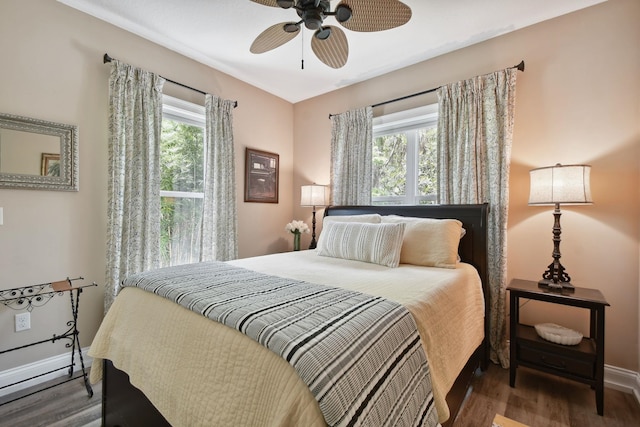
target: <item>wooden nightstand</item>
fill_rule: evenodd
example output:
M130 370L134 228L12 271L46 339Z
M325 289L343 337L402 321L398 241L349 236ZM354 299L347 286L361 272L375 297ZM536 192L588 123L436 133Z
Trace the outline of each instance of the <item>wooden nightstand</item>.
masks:
M507 288L510 293L510 386L515 387L516 368L521 365L590 385L595 390L597 411L599 415L603 415L604 343L605 307L610 305L599 290L576 287L574 292L554 291L538 287L538 282L514 279ZM540 338L533 327L519 323L519 298L535 300L564 305L590 309L590 336L583 338L581 342L573 346L567 346L553 343Z

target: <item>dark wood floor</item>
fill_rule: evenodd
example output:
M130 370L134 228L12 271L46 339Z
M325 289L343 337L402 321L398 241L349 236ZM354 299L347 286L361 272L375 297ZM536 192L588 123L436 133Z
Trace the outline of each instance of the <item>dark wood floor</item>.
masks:
M508 386L508 371L493 365L486 372L474 378L472 389L455 423L455 427L490 427L496 412L532 427L564 427L568 426L583 427L601 426L612 427L640 427L640 405L632 395L605 388L605 414L603 418L596 414L594 392L587 386L519 367L515 389ZM0 407L0 426L23 427L51 426L58 427L99 427L101 412L101 384L94 385L94 397L90 399L80 379Z

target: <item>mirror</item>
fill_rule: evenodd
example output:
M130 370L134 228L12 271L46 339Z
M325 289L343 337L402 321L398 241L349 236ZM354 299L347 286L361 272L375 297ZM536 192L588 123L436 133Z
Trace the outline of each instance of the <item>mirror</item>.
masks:
M78 191L78 138L77 126L62 124L0 113L0 189L7 188L46 190Z

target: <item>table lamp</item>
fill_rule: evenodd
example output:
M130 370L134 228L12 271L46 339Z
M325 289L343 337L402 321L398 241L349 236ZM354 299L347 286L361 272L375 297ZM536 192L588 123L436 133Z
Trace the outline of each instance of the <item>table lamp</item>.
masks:
M316 221L315 215L316 213L316 207L323 207L329 205L329 186L313 184L311 185L305 185L301 187L301 206L306 207L310 206L313 208L312 219L312 238L309 249L315 249L317 244L315 231Z
M560 262L560 237L561 233L560 220L561 213L560 204L592 204L592 200L590 188L590 175L591 165L565 165L557 164L554 166L538 168L530 171L530 190L529 205L555 205L554 216L553 237L554 247L552 255L553 261L542 275L543 279L538 282L540 287L555 290L574 290L570 277Z

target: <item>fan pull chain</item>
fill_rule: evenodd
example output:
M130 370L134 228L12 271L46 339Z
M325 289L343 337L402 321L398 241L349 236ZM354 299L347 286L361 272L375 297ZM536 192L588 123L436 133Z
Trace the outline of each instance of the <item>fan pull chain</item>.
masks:
M301 28L301 69L304 70L304 28Z

